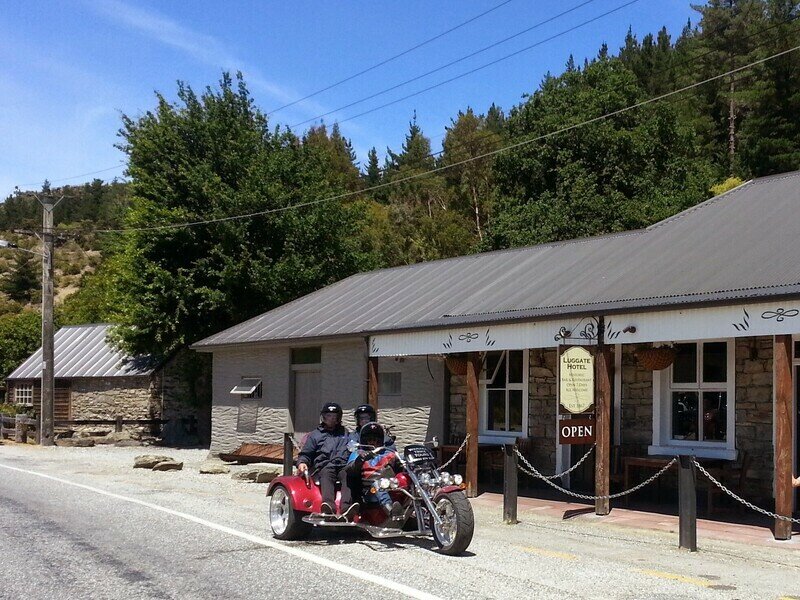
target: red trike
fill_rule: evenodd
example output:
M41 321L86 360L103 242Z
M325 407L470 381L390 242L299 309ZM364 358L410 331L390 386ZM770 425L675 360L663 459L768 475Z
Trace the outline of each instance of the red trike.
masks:
M320 514L322 500L319 486L312 476L307 478L296 475L278 477L271 482L267 492L269 499L269 520L274 537L284 540L304 539L314 526L329 529L359 528L376 538L404 536L432 536L439 547L439 552L450 555L461 554L470 544L474 530L474 517L471 506L463 491L464 487L461 476L437 470L434 453L424 444L407 445L400 460L403 469L393 476L379 479L375 485L388 492L392 500L401 504L403 514L388 521L385 512L377 505L361 504L361 513L350 523ZM375 452L382 450L368 447Z

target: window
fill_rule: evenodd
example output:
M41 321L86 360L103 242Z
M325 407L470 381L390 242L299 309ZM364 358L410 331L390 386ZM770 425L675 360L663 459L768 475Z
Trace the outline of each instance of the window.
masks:
M528 391L528 350L510 350L512 351L488 352L485 359L480 391L481 401L481 430L486 433L527 436Z
M321 347L315 347L293 348L291 351L291 361L293 365L308 364L321 364Z
M401 395L401 372L382 372L378 374L378 395Z
M16 384L14 390L15 390L14 399L15 403L19 405L29 406L33 405L33 384Z
M715 340L675 344L676 357L672 365L660 372L654 372L654 422L654 445L650 449L650 453L675 453L676 448L702 456L725 458L735 458L734 413L733 407L735 384L734 344L727 341ZM672 452L667 451L668 446L672 448Z
M243 377L240 382L231 390L230 394L239 395L243 399L262 399L262 382L260 378L250 377Z

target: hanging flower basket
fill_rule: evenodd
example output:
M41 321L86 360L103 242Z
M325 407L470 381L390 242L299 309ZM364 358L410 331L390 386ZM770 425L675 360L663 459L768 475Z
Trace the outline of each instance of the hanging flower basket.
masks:
M445 355L445 362L451 374L459 376L465 376L467 373L467 360L459 355Z
M657 347L653 348L644 348L636 351L636 357L639 364L644 369L653 371L665 369L673 363L676 354L674 349L670 347Z

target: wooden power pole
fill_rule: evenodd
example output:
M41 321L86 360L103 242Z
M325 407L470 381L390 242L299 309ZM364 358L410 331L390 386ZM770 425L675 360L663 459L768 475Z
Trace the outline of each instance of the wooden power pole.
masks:
M41 203L43 210L42 314L42 363L41 396L41 425L40 442L42 446L52 446L54 442L54 300L53 277L53 254L54 250L53 227L53 212L55 205L52 195L47 190L42 196Z

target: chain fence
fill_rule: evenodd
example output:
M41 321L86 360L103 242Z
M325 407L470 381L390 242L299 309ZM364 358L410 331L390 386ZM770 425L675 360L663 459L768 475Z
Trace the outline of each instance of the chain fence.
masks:
M525 466L518 465L519 470L532 477L540 479L555 489L567 495L589 501L613 499L625 496L641 489L645 487L657 479L662 475L678 461L676 457L671 460L654 475L632 488L617 493L605 495L594 495L582 494L562 487L553 482L550 477L544 475L537 470L515 447L514 450L517 456ZM559 476L562 476L577 467L579 463L576 463L573 467ZM580 460L585 460L587 454Z
M467 433L463 441L452 457L447 461L443 464L438 467L440 471L445 469L456 459L466 446L467 442L470 437L470 433Z
M716 486L723 492L750 509L769 517L780 520L791 522L795 524L800 524L800 519L777 514L766 510L744 499L729 489L710 474L694 457L692 461L697 469L712 483Z

